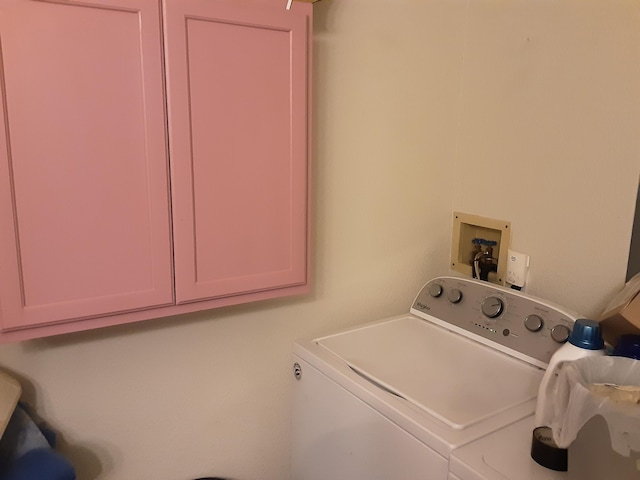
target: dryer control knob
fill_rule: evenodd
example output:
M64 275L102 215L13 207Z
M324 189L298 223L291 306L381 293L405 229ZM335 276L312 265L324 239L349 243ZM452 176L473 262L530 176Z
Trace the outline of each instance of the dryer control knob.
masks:
M482 313L486 316L490 318L495 318L502 314L504 309L504 305L503 301L499 298L494 296L489 296L482 301L481 307Z

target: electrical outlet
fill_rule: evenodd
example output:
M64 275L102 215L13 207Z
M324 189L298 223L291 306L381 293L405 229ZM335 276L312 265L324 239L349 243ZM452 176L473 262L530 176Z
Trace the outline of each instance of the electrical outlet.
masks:
M525 254L513 251L509 248L508 253L506 282L517 287L523 287L526 282L526 277L529 266L529 256Z

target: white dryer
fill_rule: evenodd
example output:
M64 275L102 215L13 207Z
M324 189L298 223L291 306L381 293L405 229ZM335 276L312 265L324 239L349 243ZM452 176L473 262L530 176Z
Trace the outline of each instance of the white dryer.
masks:
M542 300L485 282L453 277L439 277L426 284L420 291L407 314L374 322L334 334L297 342L294 346L294 371L292 449L292 480L452 480L456 478L450 469L450 458L454 450L530 416L534 411L538 385L551 356L567 338L577 315ZM459 458L459 472L466 475L471 467Z

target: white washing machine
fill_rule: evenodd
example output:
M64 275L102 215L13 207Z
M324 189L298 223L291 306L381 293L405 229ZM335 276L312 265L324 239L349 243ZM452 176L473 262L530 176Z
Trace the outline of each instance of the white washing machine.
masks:
M453 451L529 417L534 411L538 385L552 355L568 337L577 315L544 301L490 283L455 277L439 277L426 284L417 295L408 314L378 321L323 337L297 342L294 346L294 369L292 447L292 480L477 480L491 477L469 477L475 472L473 453L458 459L449 466ZM529 429L522 458L529 466ZM493 478L519 480L526 477L505 477L498 474Z

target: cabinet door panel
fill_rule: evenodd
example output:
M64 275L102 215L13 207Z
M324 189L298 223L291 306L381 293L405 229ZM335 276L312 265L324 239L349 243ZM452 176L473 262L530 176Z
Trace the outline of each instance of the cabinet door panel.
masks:
M2 247L0 261L0 298L2 329L77 319L173 303L168 181L159 3L154 0L104 0L49 2L26 0L8 0L0 3L0 19L2 111L0 122L0 219Z
M311 5L298 5L291 11L257 2L254 9L237 2L219 0L168 0L165 4L165 27L174 226L176 296L178 303L306 284L307 277L307 132L308 12Z

